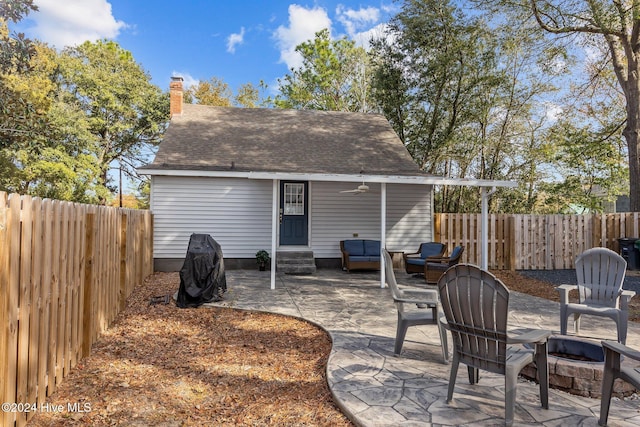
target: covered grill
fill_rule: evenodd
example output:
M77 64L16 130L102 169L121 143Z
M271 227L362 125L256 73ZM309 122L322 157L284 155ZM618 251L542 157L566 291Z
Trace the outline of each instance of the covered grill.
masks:
M177 306L182 308L191 307L197 307L205 303L222 300L227 289L222 250L220 245L208 234L192 234L189 243L184 263L180 272L180 286L177 297Z

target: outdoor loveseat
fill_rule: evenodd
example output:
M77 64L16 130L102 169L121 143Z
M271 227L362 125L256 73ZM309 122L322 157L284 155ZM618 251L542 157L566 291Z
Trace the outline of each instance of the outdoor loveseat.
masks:
M364 270L380 270L380 256L381 252L379 240L354 239L340 241L340 248L342 255L342 267L348 271L359 269Z

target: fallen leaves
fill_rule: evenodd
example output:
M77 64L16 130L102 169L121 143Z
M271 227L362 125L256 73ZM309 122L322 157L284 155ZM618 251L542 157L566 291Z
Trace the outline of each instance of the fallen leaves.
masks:
M535 279L522 275L515 271L503 270L491 271L497 277L506 285L508 289L526 294L543 298L553 301L560 302L559 293L556 289L557 284L550 283L545 281ZM629 321L640 322L640 297L637 296L632 298L629 304ZM577 291L570 291L570 300L574 302L578 301Z
M260 425L351 426L350 422L334 405L325 378L325 365L332 344L325 332L310 323L284 316L222 308L179 309L173 303L148 306L152 296L171 294L178 288L179 279L176 273L157 273L136 289L129 299L127 307L93 347L91 355L75 368L48 400L52 404L66 405L70 402L89 402L91 410L84 413L55 413L41 412L29 421L29 426L107 426L120 425L147 426Z

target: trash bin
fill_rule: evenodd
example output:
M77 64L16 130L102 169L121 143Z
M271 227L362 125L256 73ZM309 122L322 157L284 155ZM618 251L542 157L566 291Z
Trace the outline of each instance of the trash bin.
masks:
M636 242L640 240L637 238L620 238L618 239L620 250L620 254L627 262L627 268L630 270L640 270L640 252L637 248Z

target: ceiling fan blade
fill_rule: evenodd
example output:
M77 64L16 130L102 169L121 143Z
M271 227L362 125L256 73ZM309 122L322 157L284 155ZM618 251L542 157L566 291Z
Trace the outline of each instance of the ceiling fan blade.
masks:
M353 193L358 194L363 193L369 191L369 186L363 183L356 188L351 190L343 190L339 192L341 193Z

